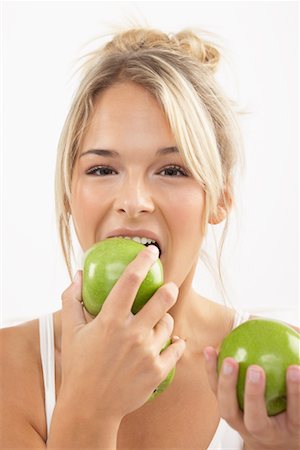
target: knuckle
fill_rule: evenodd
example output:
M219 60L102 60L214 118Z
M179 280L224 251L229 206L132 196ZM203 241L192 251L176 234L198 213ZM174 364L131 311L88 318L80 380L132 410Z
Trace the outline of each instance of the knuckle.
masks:
M142 346L144 343L144 338L145 340L144 334L140 331L134 331L136 332L131 332L130 336L129 334L128 340L130 343L132 347Z
M105 337L111 338L116 332L116 327L115 325L110 318L105 315L103 315L100 320L100 323L101 331Z
M261 397L261 393L254 390L247 389L249 390L246 392L245 393L245 402L248 406L255 407L259 401Z
M146 353L153 361L157 358L158 354L157 349L153 341L150 345L147 341L147 346L145 347L146 349Z
M175 303L176 298L176 294L175 289L172 285L169 284L164 286L163 287L161 290L161 297L164 304L165 305L167 306L172 305Z
M102 311L100 312L101 316L101 328L104 330L108 331L112 329L114 329L115 330L118 326L118 319L114 318L111 314L106 313L106 310L104 314L103 313Z
M177 345L173 345L173 364L175 365L176 363L181 357L184 351L185 345L181 345L175 344Z
M140 271L133 267L128 266L128 267L126 270L126 274L127 280L129 283L136 284L141 282L141 276Z
M259 439L264 433L265 431L265 426L262 426L258 420L249 420L245 419L245 425L248 432L254 437Z
M140 282L140 277L138 272L132 268L128 266L128 270L127 268L125 272L127 282L130 284L136 284Z
M156 367L156 356L155 351L148 347L144 355L144 360L145 366L148 365L146 366L154 367L154 371Z
M61 298L62 304L66 304L68 301L70 296L69 293L69 288L68 288L62 293Z
M174 320L172 316L168 313L167 313L163 316L163 320L165 324L167 329L171 331L172 329L173 331L174 324Z
M165 377L165 372L159 363L155 363L153 366L153 376L157 383L158 385Z

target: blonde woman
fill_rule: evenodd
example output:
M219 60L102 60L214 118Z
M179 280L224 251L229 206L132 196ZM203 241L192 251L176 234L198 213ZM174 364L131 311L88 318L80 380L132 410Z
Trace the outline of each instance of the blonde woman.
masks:
M110 294L97 318L90 317L82 305L82 271L77 271L70 286L62 293L62 310L22 325L1 330L2 390L1 448L138 449L225 449L268 450L299 449L299 366L292 366L287 370L288 411L273 418L267 417L263 399L264 372L256 365L249 370L244 415L238 408L235 393L238 364L230 358L218 379L216 372L217 350L224 337L240 323L251 318L203 297L192 289L192 280L207 227L227 220L234 201L233 178L236 166L240 159L240 138L233 106L217 85L214 75L219 59L219 50L190 30L169 36L157 30L140 28L120 32L102 48L92 53L84 65L82 79L64 126L59 145L56 179L57 212L62 246L69 272L72 276L70 224L72 220L81 247L84 252L96 242L114 236L152 238L157 244L148 247L130 264ZM138 314L132 315L131 306L139 286L159 254L164 268L165 283ZM176 375L170 387L152 402L147 402L148 397L176 364ZM164 351L159 352L170 335L173 343Z

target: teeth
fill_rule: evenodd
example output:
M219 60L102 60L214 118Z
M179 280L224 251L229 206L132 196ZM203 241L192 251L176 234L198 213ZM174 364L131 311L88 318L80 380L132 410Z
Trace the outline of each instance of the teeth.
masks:
M147 244L152 244L156 242L155 240L146 237L142 237L134 236L136 237L122 236L117 236L120 238L129 239L142 244L144 245Z

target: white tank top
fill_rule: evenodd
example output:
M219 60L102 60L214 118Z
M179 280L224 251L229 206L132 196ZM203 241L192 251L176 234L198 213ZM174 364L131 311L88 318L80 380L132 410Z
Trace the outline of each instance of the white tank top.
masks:
M54 341L53 318L53 314L48 314L39 318L40 349L45 391L45 409L47 428L47 437L49 434L50 426L53 412L56 400L55 395L55 362ZM217 429L207 450L242 450L243 446L243 442L238 432L231 428L225 420L221 418ZM248 320L251 314L244 312L242 313L236 312L234 320L233 328Z

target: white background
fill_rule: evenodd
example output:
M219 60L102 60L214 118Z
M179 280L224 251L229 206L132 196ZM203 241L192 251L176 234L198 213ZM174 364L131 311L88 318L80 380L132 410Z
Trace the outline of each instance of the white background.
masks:
M3 76L2 91L4 99L2 129L3 158L2 181L2 325L29 319L60 308L61 292L68 286L69 281L60 251L55 223L54 202L54 172L57 143L77 79L73 75L77 58L91 48L82 46L105 31L111 26L129 24L132 19L167 32L176 32L188 26L196 26L218 34L225 49L229 64L221 65L218 78L227 91L248 113L242 120L246 157L246 170L238 191L239 209L234 216L223 259L227 292L235 307L260 311L264 314L297 322L298 306L298 85L298 2L183 2L3 2ZM202 294L218 301L222 301L212 275L200 263L194 285Z

